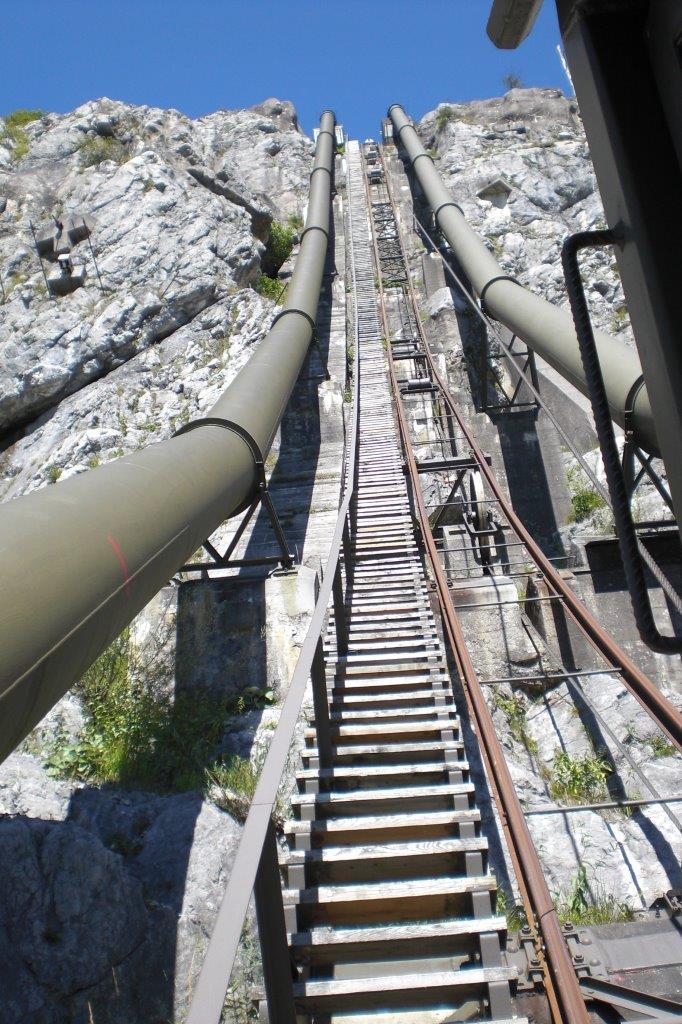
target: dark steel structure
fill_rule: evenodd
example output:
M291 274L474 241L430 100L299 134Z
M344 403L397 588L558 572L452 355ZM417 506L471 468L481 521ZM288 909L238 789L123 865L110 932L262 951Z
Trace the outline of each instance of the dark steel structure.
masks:
M564 48L603 199L607 222L614 235L613 244L643 371L653 410L660 453L665 461L674 507L682 508L682 462L678 456L682 430L682 348L680 344L679 265L677 242L682 230L682 6L678 0L556 0ZM526 0L494 0L487 32L497 47L515 48L530 31L540 5Z
M502 323L584 394L588 392L577 339L571 315L532 293L505 274L480 237L471 229L424 148L411 121L401 106L394 103L388 111L396 137L409 159L415 175L434 214L436 222L451 247L487 313ZM595 341L604 371L605 383L611 415L618 424L631 430L639 446L650 452L658 452L654 422L646 387L634 388L641 381L641 368L636 354L604 332L595 332Z
M313 333L328 243L335 148L335 116L328 110L322 116L311 177L308 212L298 257L284 305L256 353L207 414L177 436L74 478L7 503L0 508L0 550L4 572L2 612L0 616L0 760L9 753L224 519L250 506L259 488L258 462L269 450L309 347Z

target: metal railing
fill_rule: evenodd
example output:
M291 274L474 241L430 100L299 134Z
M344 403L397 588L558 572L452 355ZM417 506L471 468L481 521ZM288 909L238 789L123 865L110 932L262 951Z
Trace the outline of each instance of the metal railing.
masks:
M295 730L299 720L309 678L311 679L320 768L330 766L331 742L323 644L332 600L339 653L347 649L344 584L340 555L345 554L346 590L350 581L350 512L356 489L359 406L359 350L355 316L354 385L350 430L347 436L341 484L343 493L329 554L310 623L250 807L230 876L194 993L186 1024L218 1024L221 1014L252 893L255 899L265 987L270 1024L295 1024L291 969L284 914L273 813Z

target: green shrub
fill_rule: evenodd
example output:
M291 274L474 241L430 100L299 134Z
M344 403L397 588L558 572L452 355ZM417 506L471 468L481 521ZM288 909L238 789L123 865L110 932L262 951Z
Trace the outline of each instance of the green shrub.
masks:
M263 296L279 303L283 297L283 288L282 283L275 278L272 278L265 274L262 274L254 286L257 292Z
M13 159L20 160L28 151L28 138L23 126L43 117L45 112L41 110L18 109L4 117L4 127L0 136L0 142L11 143Z
M296 231L292 227L284 225L274 220L271 225L267 247L267 258L274 266L275 274L288 258L293 248Z
M587 755L573 759L566 751L557 750L553 760L549 778L549 786L550 794L555 801L571 804L600 800L608 795L606 781L611 769L602 755Z
M571 494L572 511L569 517L569 521L580 522L586 519L596 510L606 506L606 502L591 486L586 474L578 467L574 466L568 470L567 477Z
M605 501L598 493L588 488L579 490L571 496L572 509L571 520L576 522L580 522L586 519L596 510L605 506Z
M28 109L20 108L3 117L6 127L21 127L40 119L45 116L46 112L40 109Z
M46 468L46 472L49 482L53 484L58 481L62 474L62 469L55 465L51 465Z
M75 150L79 153L79 159L81 168L96 166L107 160L111 160L120 165L130 159L130 152L128 146L113 137L88 137L81 141Z
M289 227L295 231L299 231L304 225L303 217L298 214L291 214L288 219L288 223Z
M439 107L436 118L436 126L438 131L442 131L453 118L454 116L454 111L452 107L448 105Z
M58 735L48 753L46 764L51 773L96 784L119 784L125 787L165 791L201 790L206 784L206 768L215 761L217 749L230 718L269 701L271 695L254 691L231 698L220 699L198 692L169 696L163 658L163 643L157 638L147 644L142 655L134 645L127 628L103 653L85 674L75 689L82 700L85 722L81 735L73 742L68 743Z
M670 756L674 754L676 749L665 737L659 734L655 734L646 738L645 742L649 747L653 757L657 758Z

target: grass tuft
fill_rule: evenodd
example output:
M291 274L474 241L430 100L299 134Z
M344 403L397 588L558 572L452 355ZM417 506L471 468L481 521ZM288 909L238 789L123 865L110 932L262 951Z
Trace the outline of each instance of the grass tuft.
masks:
M444 130L447 125L454 117L454 111L452 107L448 105L443 105L438 110L436 118L436 127L439 132Z
M606 781L611 769L603 756L597 754L593 756L587 754L581 757L573 758L566 751L556 750L549 776L549 792L554 801L573 804L600 800L608 796Z
M522 697L513 695L507 695L497 692L495 696L495 707L503 712L507 720L512 738L523 744L527 751L531 754L537 754L539 745L529 732L524 701Z
M96 166L107 160L111 160L120 165L130 159L131 154L128 146L119 140L111 137L98 137L92 138L88 137L81 141L75 150L79 153L80 168L84 168Z
M46 764L52 774L99 784L118 784L125 788L140 788L162 792L204 789L207 782L205 769L216 761L216 752L230 717L270 702L271 694L254 691L221 700L198 692L169 696L162 641L157 638L146 645L143 654L132 643L130 633L126 628L88 670L75 688L83 703L85 726L75 741L67 742L58 735L48 753Z
M3 117L4 127L0 135L0 143L7 143L11 145L13 159L18 160L22 159L28 151L28 137L25 131L24 126L43 117L45 112L38 109L18 109Z
M513 902L504 889L498 888L496 892L495 914L506 917L508 930L511 931L518 931L527 924L526 916L522 907Z
M558 894L555 900L557 915L562 923L569 922L578 926L585 926L628 921L634 917L632 909L626 902L618 900L615 894L605 892L603 888L590 885L585 865L580 865L567 890Z

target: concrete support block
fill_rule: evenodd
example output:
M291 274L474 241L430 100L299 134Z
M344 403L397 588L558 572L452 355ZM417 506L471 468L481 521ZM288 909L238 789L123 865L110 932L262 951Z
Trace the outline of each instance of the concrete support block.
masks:
M84 266L79 266L74 268L71 273L59 273L48 278L48 286L51 294L55 296L64 296L73 292L83 285L86 277L86 270Z

